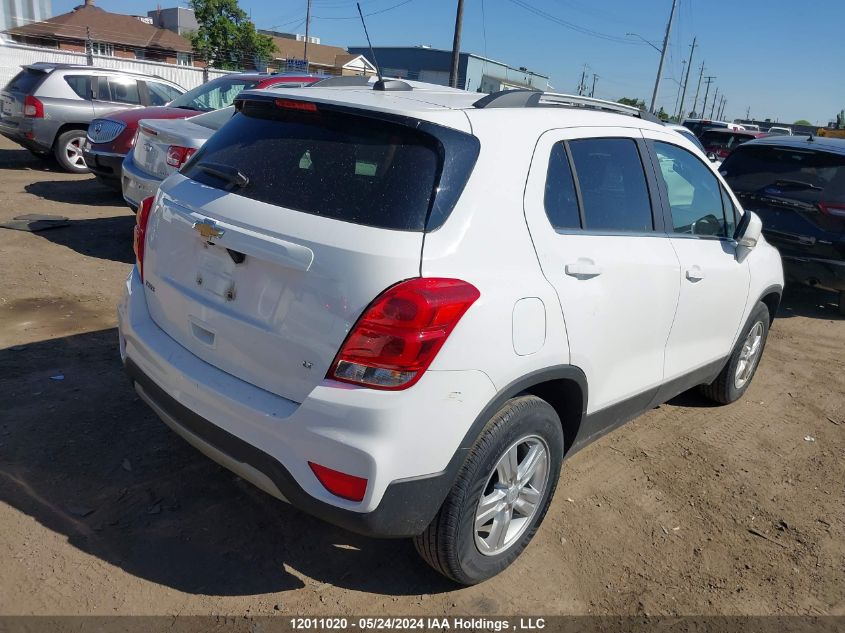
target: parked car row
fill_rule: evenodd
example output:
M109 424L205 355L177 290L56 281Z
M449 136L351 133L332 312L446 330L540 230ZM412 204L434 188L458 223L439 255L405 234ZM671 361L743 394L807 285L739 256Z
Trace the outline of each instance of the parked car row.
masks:
M0 134L21 145L39 157L53 156L64 170L81 174L88 170L83 155L83 145L91 121L121 110L146 106L162 106L185 93L181 87L164 79L120 70L63 64L38 63L25 66L6 86L0 93Z
M180 145L176 142L163 147L151 141L158 133L153 123L168 120L182 121L201 114L230 107L238 94L247 89L262 89L274 86L302 87L322 79L317 75L287 74L272 75L243 73L228 75L214 79L180 96L164 106L125 110L93 121L89 129L88 138L83 149L83 156L88 167L101 182L122 191L130 206L137 208L138 203L150 190L154 191L158 182L181 166L199 145ZM184 133L195 143L208 137L219 117L207 118L197 126L185 128ZM124 159L131 154L134 158L128 172L130 180L126 182L123 171ZM140 152L133 152L141 123L144 136ZM164 126L168 133L180 136L181 125Z
M62 169L75 173L93 172L102 183L117 189L122 187L122 162L134 145L139 121L143 119L182 119L230 106L237 95L244 89L269 87L274 85L305 86L322 79L320 75L239 73L217 78L187 92L175 83L160 78L121 70L66 64L37 63L25 66L0 93L0 133L40 157L54 157Z

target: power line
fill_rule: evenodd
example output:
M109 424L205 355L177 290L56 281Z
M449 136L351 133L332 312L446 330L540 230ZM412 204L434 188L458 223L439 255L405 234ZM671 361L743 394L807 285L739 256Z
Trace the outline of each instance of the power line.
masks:
M558 25L573 30L582 34L601 39L618 43L631 44L638 44L622 37L599 32L567 21L535 7L522 0L509 0L509 1L534 14Z

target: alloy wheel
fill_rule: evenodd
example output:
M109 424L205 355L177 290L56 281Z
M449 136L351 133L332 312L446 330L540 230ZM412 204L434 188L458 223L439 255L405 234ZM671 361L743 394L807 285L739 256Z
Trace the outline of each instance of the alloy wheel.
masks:
M490 474L476 510L474 527L475 543L480 553L491 556L500 554L516 543L528 527L540 507L549 479L549 450L544 440L537 436L531 435L515 441L501 456Z

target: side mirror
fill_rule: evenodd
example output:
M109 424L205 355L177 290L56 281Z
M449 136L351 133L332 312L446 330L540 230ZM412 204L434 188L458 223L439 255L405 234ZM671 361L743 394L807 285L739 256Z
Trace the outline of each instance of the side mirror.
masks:
M753 249L757 245L762 233L762 222L760 218L756 213L749 211L745 211L737 226L734 234L734 238L737 242L738 246L749 249Z
M712 152L708 152L710 153L707 153L707 157L710 162L716 162L717 158L716 154Z

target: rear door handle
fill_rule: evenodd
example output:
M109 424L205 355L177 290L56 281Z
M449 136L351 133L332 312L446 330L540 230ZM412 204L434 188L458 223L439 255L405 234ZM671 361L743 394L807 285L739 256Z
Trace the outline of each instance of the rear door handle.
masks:
M699 266L695 265L686 270L685 275L688 280L694 282L702 280L705 278L705 273Z
M578 259L576 262L565 265L565 274L578 278L589 278L597 276L602 273L602 269L591 260L587 259Z

